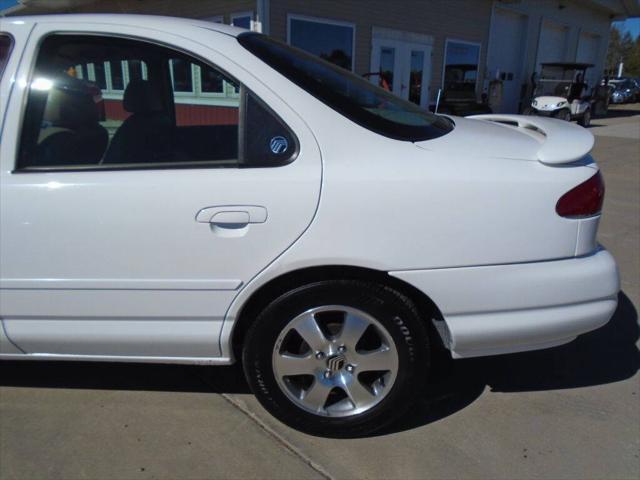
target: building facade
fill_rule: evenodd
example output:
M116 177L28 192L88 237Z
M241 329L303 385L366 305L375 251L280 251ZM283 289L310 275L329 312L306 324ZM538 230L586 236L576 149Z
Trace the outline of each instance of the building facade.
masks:
M586 79L588 86L594 86L602 76L612 20L640 15L640 0L288 0L18 0L23 8L14 10L11 14L116 12L181 16L231 24L265 33L322 57L354 72L425 108L432 108L439 91L449 94L455 92L479 98L499 83L500 96L490 98L494 110L501 112L519 112L525 104L532 76L540 71L540 63L555 61L578 61L594 64Z

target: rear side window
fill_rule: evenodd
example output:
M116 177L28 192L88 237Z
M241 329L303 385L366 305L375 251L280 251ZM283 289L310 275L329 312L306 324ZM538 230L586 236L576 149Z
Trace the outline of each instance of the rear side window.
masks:
M9 58L12 47L13 42L10 36L5 34L0 34L0 78L1 78Z
M447 118L435 115L374 85L355 74L310 54L263 35L254 33L244 33L238 36L239 43L256 56L300 87L339 113L367 129L391 138L407 141L420 141L440 137L450 132L454 125Z
M279 166L292 160L297 150L295 136L265 105L262 111L252 107L254 102L263 105L243 85L215 67L178 51L145 42L111 37L68 35L53 35L44 40L38 55L30 86L17 165L17 170L160 168L227 168ZM270 148L273 137L279 146Z

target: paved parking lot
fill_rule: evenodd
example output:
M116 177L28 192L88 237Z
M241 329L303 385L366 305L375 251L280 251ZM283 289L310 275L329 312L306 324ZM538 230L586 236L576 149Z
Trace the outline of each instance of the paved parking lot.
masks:
M610 324L563 347L538 352L455 362L450 376L437 380L431 395L401 423L375 437L353 440L319 439L290 430L267 415L249 393L238 369L182 366L7 362L0 364L0 479L152 478L157 479L236 478L570 478L640 478L640 368L638 313L640 302L640 106L613 109L609 118L595 121L592 130L596 137L595 155L604 171L607 193L599 240L615 255L622 272L622 290L618 309Z

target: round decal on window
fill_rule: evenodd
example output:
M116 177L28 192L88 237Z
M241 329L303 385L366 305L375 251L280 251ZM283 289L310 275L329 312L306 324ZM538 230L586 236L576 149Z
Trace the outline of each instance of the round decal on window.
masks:
M286 152L288 148L288 142L286 138L282 136L274 136L270 141L270 147L271 151L275 154L281 154Z

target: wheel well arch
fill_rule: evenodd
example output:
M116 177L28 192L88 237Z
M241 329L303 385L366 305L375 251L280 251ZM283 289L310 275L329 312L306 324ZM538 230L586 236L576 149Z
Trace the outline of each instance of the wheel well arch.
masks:
M369 268L343 265L309 267L291 271L274 278L258 288L243 304L234 323L231 335L231 345L236 359L242 359L242 348L246 334L259 312L275 299L290 290L305 284L328 280L362 280L379 283L395 289L409 298L417 307L421 318L425 321L431 337L438 348L448 349L449 340L450 336L443 317L438 307L428 295L406 282L390 275L386 272Z

